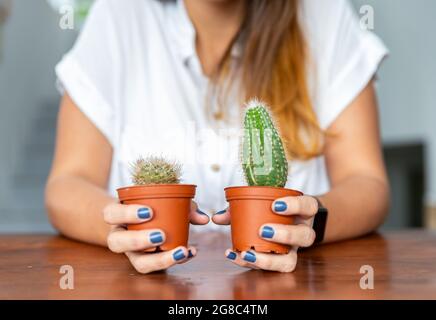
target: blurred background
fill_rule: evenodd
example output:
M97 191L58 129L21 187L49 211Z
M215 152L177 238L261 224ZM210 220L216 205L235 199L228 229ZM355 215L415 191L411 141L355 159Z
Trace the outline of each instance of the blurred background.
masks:
M56 117L60 97L55 87L54 66L71 47L80 30L80 26L92 0L0 0L0 233L41 232L53 232L45 214L43 199L44 186L52 158L56 125ZM436 0L352 0L358 14L367 4L374 9L374 32L380 36L390 50L390 57L383 64L379 73L378 87L384 152L392 188L392 205L390 215L383 229L398 229L410 227L436 228L436 35ZM68 21L59 21L72 5L74 9L74 29L68 29Z

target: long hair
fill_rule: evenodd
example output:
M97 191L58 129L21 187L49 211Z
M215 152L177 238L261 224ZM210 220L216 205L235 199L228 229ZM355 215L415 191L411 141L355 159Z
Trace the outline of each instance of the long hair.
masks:
M323 135L311 102L307 80L307 70L309 57L302 29L299 20L299 0L251 0L246 2L247 8L245 20L238 35L231 45L238 39L242 41L242 56L239 63L234 69L232 79L226 83L225 79L229 79L230 59L230 47L212 77L212 84L218 96L217 101L225 101L227 97L218 97L227 95L229 89L237 76L240 82L241 99L247 100L253 97L259 98L268 104L279 126L286 148L289 157L305 160L320 154Z

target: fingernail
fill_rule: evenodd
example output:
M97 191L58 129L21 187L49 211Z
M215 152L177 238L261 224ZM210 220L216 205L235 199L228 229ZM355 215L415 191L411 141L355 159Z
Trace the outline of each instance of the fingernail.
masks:
M215 213L215 215L219 215L223 214L228 210L226 209L219 211Z
M138 208L137 214L140 219L146 219L150 218L150 210L147 208L140 208L139 210Z
M245 254L243 259L246 261L253 263L256 261L256 257L255 254L249 251L247 252L245 253L247 254Z
M173 253L173 256L174 260L179 261L185 258L185 255L183 250L181 249L179 249Z
M268 238L269 239L273 238L274 234L274 229L272 227L268 226L264 226L262 230L261 236L264 238Z
M287 210L287 204L283 201L276 201L274 204L274 211L279 212L283 212Z
M237 256L235 252L232 251L228 253L227 258L231 260L235 260Z
M163 237L161 232L157 231L158 232L152 232L150 235L150 241L155 244L155 243L159 243L163 242Z
M196 211L198 214L205 215L207 216L208 215L199 209L196 210Z
M191 258L195 255L193 255L191 250L188 250L188 258Z

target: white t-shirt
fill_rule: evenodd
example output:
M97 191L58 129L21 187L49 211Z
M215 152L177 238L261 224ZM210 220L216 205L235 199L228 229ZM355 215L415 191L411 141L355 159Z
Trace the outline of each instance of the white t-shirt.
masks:
M130 185L130 164L140 155L163 155L180 161L184 166L182 181L198 185L196 200L201 209L209 213L218 211L227 207L223 189L228 186L245 184L238 160L240 119L235 115L233 123L211 123L206 111L205 103L209 80L203 74L195 48L195 30L186 12L183 1L135 0L98 0L95 4L74 47L56 67L56 73L61 84L82 111L108 139L114 150L108 191L116 197L116 188ZM364 88L374 76L387 51L381 41L372 33L362 30L350 4L345 0L303 0L301 8L300 17L310 52L311 66L309 75L312 100L321 128L327 128ZM312 195L323 194L329 190L329 181L323 156L307 161L291 161L287 186ZM236 45L231 52L232 59L239 59L240 53ZM234 99L230 104L230 109L238 112L241 108Z

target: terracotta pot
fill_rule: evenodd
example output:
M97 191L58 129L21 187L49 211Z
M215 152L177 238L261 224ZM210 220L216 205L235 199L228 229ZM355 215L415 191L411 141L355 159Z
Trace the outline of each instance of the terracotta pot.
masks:
M279 198L291 196L299 196L303 195L301 192L289 189L270 187L253 187L230 187L225 189L226 198L229 203L231 222L231 231L233 247L234 251L244 251L252 249L260 252L273 253L288 253L290 249L289 246L278 244L264 240L259 235L259 230L262 225L267 223L282 224L293 224L293 217L277 215L272 210L272 205L273 201Z
M189 231L189 215L191 207L191 201L195 195L196 185L174 184L165 184L159 185L155 185L133 186L117 189L118 195L121 203L128 205L134 204L149 206L153 211L153 217L150 221L140 224L128 225L128 230L135 230L152 229L156 228L161 229L165 232L166 238L165 243L158 247L146 250L148 252L161 251L167 251L175 248L179 246L187 246Z

